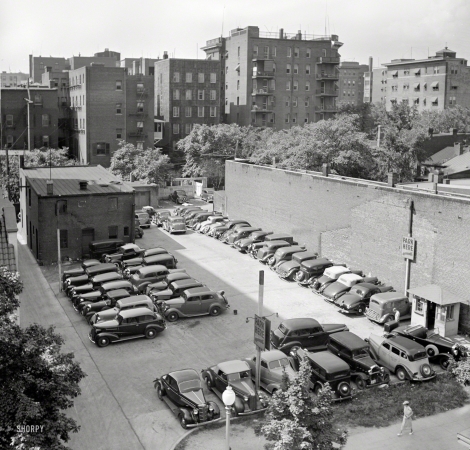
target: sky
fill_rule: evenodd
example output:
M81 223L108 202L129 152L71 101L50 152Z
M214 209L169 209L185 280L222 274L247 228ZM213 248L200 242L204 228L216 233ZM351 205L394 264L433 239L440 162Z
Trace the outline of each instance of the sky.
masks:
M288 33L302 32L316 35L337 34L343 45L340 50L341 61L356 61L364 65L372 55L374 67L398 58L426 58L446 46L457 52L457 56L470 59L470 0L200 0L120 0L116 1L106 0L0 0L0 71L28 73L29 69L28 55L41 56L70 57L75 55L90 56L107 48L121 53L121 58L146 57L153 58L162 57L164 51L177 58L205 58L205 53L201 49L206 41L221 36L228 36L231 30L239 27L258 26L261 31L277 32L281 28Z

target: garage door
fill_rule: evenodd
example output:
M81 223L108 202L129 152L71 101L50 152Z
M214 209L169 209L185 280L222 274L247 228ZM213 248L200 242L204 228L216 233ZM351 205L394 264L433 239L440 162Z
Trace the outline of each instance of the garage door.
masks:
M135 191L136 210L142 209L143 206L150 206L150 191Z

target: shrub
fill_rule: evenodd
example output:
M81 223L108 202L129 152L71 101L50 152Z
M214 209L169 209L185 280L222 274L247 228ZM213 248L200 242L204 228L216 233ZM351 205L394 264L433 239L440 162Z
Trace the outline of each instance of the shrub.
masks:
M456 381L464 386L470 385L470 358L466 357L461 359L458 361L452 361L448 369L451 374L455 377Z

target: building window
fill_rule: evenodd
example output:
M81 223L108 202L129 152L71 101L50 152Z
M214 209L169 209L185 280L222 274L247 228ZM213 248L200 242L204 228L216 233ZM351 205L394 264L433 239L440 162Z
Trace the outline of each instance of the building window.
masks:
M258 56L258 47L259 46L255 45L253 47L253 56Z
M294 113L292 119L292 123L296 123L297 121L297 113Z
M306 91L310 91L310 82L308 81L306 81L305 91L306 89Z
M118 238L118 226L112 225L114 226L108 226L108 238L110 239L114 239Z
M7 135L7 148L12 148L14 141L14 137L11 135Z
M98 156L102 156L106 155L107 151L107 148L109 144L102 142L96 144L96 155ZM109 154L109 151L108 152Z
M437 66L433 68L433 73L435 74L439 74L439 67Z
M238 57L240 57L240 47L238 47Z
M423 308L424 310L424 302L421 300L416 298L415 312L418 314L423 315L424 313Z
M210 100L216 100L216 90L210 90Z
M34 94L34 104L39 105L43 104L42 103L42 95L40 94Z
M457 90L458 88L459 87L455 85L451 85L450 89L453 90Z
M60 230L59 236L60 244L60 248L68 248L68 230Z
M288 81L286 83L286 90L289 91L291 90L291 83L292 82Z
M178 89L174 89L173 92L173 100L180 100L180 90Z
M291 64L287 64L286 67L286 73L289 74L291 73Z
M456 97L449 97L449 105L456 105Z
M192 74L191 72L187 72L186 75L186 81L187 83L191 83L192 81Z
M277 55L277 47L274 47L273 50L273 57L276 57Z
M298 82L299 81L295 80L293 82L293 89L294 91L298 91Z
M237 80L237 90L241 89L240 88L240 80Z
M266 46L263 48L263 52L264 58L267 58L265 59L269 58L269 48L270 47Z
M180 113L180 110L178 106L174 106L173 109L173 117L179 117Z
M409 84L407 83L406 82L403 86L403 90L405 91L409 90Z
M426 91L427 91L427 83L423 83L423 90Z
M309 97L305 97L305 107L309 107Z
M192 107L190 106L186 106L185 109L185 117L191 117L192 115Z
M116 139L122 139L122 130L123 129L120 128L116 129Z
M298 101L297 97L293 97L292 102L293 107L297 107L298 103Z
M300 52L299 48L295 48L294 51L294 57L299 57Z
M215 73L210 73L210 83L216 83L217 81L217 74Z
M198 90L198 100L204 100L204 90Z
M142 83L137 83L137 93L144 93L144 84Z
M290 106L290 97L286 97L285 100L285 106L288 107Z
M126 226L124 226L123 231L123 236L125 237L129 237L130 235L130 227Z
M120 80L116 80L116 90L122 90L122 81Z
M298 64L294 64L294 74L298 74L299 72L299 68Z
M198 83L204 83L205 79L204 75L206 74L203 73L198 73Z
M214 106L210 106L210 117L216 117L216 109L218 109Z
M273 92L276 88L276 86L275 81L276 80L272 79L270 81L270 88Z
M50 124L49 114L42 114L42 126L44 127L48 127Z
M309 113L307 113L304 120L305 123L309 123Z
M306 50L306 57L309 58L311 57L311 50L312 49L308 48Z
M173 134L179 134L180 132L179 124L173 124Z
M137 102L137 112L139 113L143 113L144 111L144 102Z
M187 134L187 135L191 133L191 125L193 124L187 123L185 125L185 134Z
M173 82L180 82L180 73L178 72L174 72L173 75Z
M185 95L185 99L191 101L192 99L192 90L188 89L187 91L186 89Z
M136 149L139 150L143 150L144 146L144 142L142 141L137 141L136 145Z
M410 70L404 70L404 76L406 76L410 75Z
M288 47L287 50L287 57L292 57L292 48Z
M198 117L204 117L204 106L198 106Z
M86 207L86 200L79 200L78 203L78 207L81 208Z
M285 117L285 123L289 123L290 121L290 115L288 112Z
M122 114L122 105L121 103L117 103L116 106L116 114Z
M432 90L435 91L439 91L439 82L433 82L432 85Z
M48 148L49 146L49 137L48 135L44 135L43 137L42 135L42 146Z
M7 114L6 117L6 127L13 127L14 123L13 115L9 114Z
M144 125L143 121L138 121L137 124L137 130L140 134L141 132L142 134Z
M109 197L108 200L108 211L114 211L118 210L118 198L116 197Z
M310 75L311 71L311 67L308 63L306 66L306 74L309 75Z

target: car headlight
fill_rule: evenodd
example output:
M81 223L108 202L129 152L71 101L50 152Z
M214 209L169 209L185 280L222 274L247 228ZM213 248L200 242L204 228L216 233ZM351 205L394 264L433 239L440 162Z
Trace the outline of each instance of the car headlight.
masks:
M193 412L196 416L199 412L197 408L194 408Z
M349 310L351 307L351 305L346 305L346 308Z
M250 397L244 396L244 401L247 402L248 402L249 398Z

